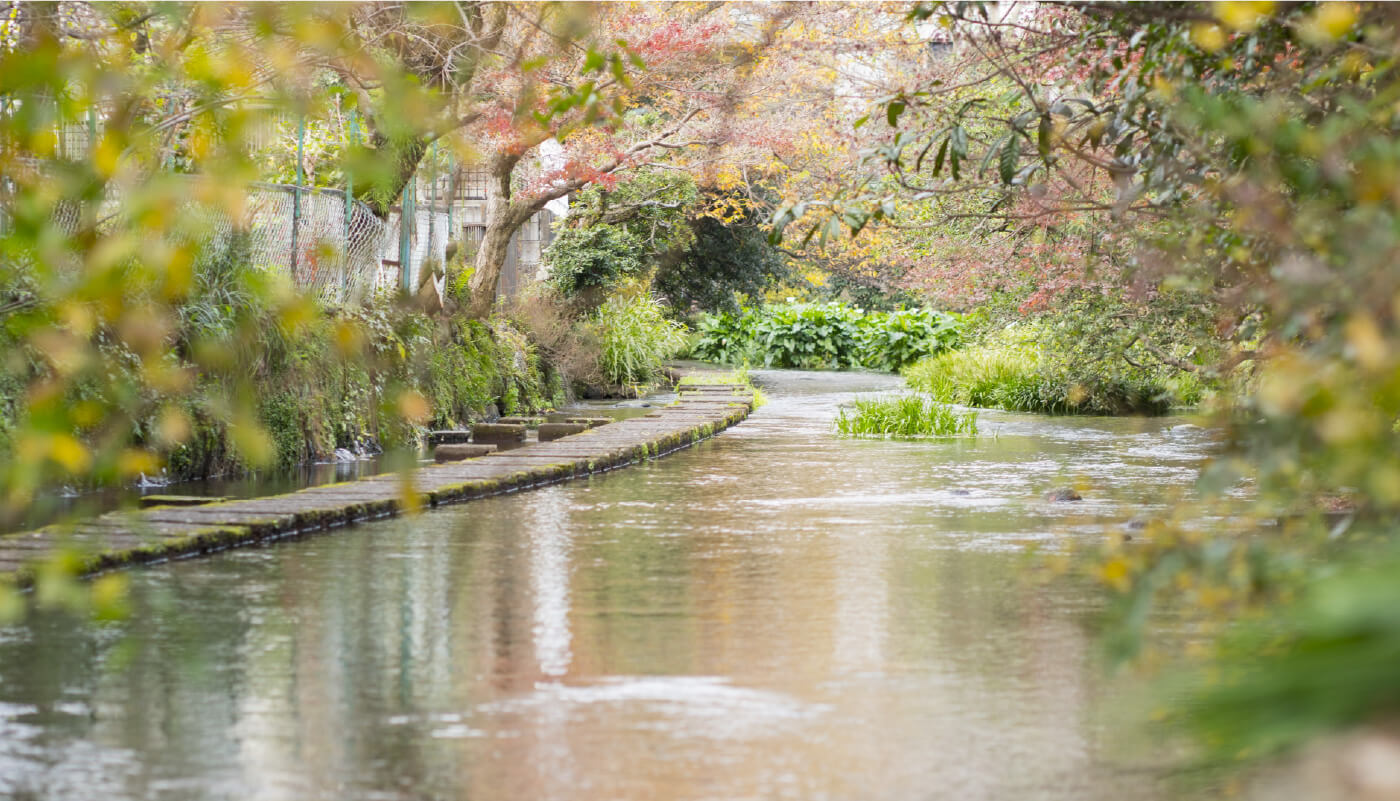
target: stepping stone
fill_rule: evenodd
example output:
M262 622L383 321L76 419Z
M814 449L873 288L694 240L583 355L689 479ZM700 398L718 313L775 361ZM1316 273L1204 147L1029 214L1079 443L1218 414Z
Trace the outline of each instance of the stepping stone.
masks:
M570 423L546 423L541 425L539 429L539 442L547 442L567 436L584 432L590 427L586 424L568 422Z
M614 418L604 417L573 417L566 418L564 422L568 424L581 424L586 425L590 428L609 424L615 422Z
M427 436L427 445L434 446L442 444L456 444L467 443L471 441L473 434L473 429L459 429L455 430L441 430L429 432Z
M160 495L144 495L139 500L139 505L142 509L157 506L198 506L213 503L223 502L229 499L225 497L210 496Z
M506 417L501 417L496 421L498 424L519 425L523 425L531 428L536 427L542 423L544 419L540 417L508 416Z
M472 442L480 444L505 444L526 441L526 426L521 424L482 423L474 426L472 430Z
M481 457L497 450L497 444L444 444L436 447L434 451L434 458L437 463L452 462Z

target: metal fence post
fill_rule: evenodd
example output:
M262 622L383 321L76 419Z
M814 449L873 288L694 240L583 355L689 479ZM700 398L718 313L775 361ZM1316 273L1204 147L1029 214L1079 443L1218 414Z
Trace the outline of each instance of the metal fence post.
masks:
M453 208L456 199L455 170L455 160L451 150L449 150L448 165L449 182L448 186L447 211L447 244L451 244L454 240L453 221Z
M353 191L353 179L351 171L347 169L344 203L343 247L341 285L341 303L347 301L350 267L351 231L354 206ZM357 115L353 109L349 113L349 135L342 161L345 161L344 156L348 155L353 147L358 144L359 136Z
M299 230L301 219L301 193L304 180L303 163L304 144L306 123L304 116L299 119L296 158L296 178L294 192L293 214L291 234L291 270L293 279L295 282L298 266L298 248Z
M400 212L400 227L399 248L401 275L401 286L404 292L411 292L411 262L410 225L416 225L414 206L414 197L416 189L414 177L410 177L404 189L401 201Z
M428 216L429 225L427 255L426 261L433 261L436 255L435 242L435 217L437 197L436 193L437 181L437 142L434 141L431 154L430 171L430 202Z

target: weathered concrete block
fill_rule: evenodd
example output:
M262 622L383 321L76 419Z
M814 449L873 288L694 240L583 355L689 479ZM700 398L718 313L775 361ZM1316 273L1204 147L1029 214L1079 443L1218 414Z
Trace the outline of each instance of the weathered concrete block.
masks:
M427 436L427 442L429 446L434 446L444 444L457 444L471 442L473 431L470 429L461 429L459 430L441 430L429 432Z
M538 417L510 416L499 418L496 422L499 424L524 425L530 428L536 427L542 423L545 419Z
M573 417L566 418L564 422L570 424L582 424L591 428L615 422L613 418L607 417Z
M545 423L539 427L539 441L546 442L588 430L589 425L581 423Z
M139 505L143 508L158 506L197 506L226 501L226 497L210 496L160 495L144 495L139 500Z
M526 439L526 426L520 424L482 423L474 426L472 430L472 442L477 443L493 443L497 444L521 442Z
M497 450L497 444L459 444L455 443L436 446L434 453L434 458L437 463L452 462L481 457Z

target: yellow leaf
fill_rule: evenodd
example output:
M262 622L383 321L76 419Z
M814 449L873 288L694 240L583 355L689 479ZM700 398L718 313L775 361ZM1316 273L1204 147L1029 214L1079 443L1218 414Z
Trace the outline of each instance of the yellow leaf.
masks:
M1254 30L1273 10L1275 3L1264 0L1254 0L1243 2L1219 2L1215 4L1215 16L1228 27L1239 32L1248 32Z
M342 357L350 357L359 353L363 344L363 339L359 327L349 320L342 319L337 322L334 329L334 340L337 350Z
M1193 25L1191 31L1191 39L1199 47L1208 52L1216 52L1225 46L1227 42L1226 34L1217 24L1200 22Z
M156 426L156 438L162 445L171 446L183 443L191 434L191 424L187 415L179 408L172 406L167 406L161 413Z
M154 473L159 470L159 461L153 454L140 449L130 448L123 451L118 460L118 471L125 478L132 478L143 474Z
M113 136L109 134L100 138L94 151L93 160L94 166L98 173L104 177L110 177L116 172L122 151L120 146L115 140Z
M101 420L103 415L103 408L101 404L92 400L83 400L72 405L70 415L75 425L81 428L87 428L93 426Z
M1129 574L1129 564L1124 558L1114 558L1103 564L1099 570L1100 579L1119 592L1125 592L1129 589L1130 583L1128 578Z
M398 397L398 405L401 416L408 422L419 425L425 424L431 418L431 406L428 400L421 394L412 390L406 390Z
M115 620L125 618L128 611L126 603L129 585L129 576L125 573L109 573L92 580L90 590L93 615L100 620Z
M1305 38L1317 44L1321 44L1335 40L1347 34L1353 27L1357 19L1355 4L1343 2L1320 2L1312 16L1302 24L1301 31Z
M87 448L75 438L66 434L57 434L50 439L49 452L50 458L61 466L71 474L78 475L86 471L91 465L91 455Z
M276 454L275 446L267 432L260 426L254 423L236 423L230 427L231 438L240 456L251 465L261 467L271 463Z
M1345 330L1351 353L1362 367L1368 370L1378 370L1384 368L1390 360L1389 345L1374 320L1368 315L1360 315L1352 318L1347 322Z

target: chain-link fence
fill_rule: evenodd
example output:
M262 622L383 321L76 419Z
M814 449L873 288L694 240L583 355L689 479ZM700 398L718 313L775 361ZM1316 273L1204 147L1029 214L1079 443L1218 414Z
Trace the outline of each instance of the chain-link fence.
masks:
M205 221L213 238L223 238L237 231L247 232L253 265L288 275L298 287L334 304L361 303L377 292L417 288L425 265L445 263L448 242L457 241L468 259L483 237L486 187L481 169L463 168L458 181L440 177L436 183L413 187L414 222L404 238L399 222L401 207L392 207L386 219L379 218L364 202L347 200L345 190L264 183L250 185L243 219L234 220L218 215ZM552 213L543 210L534 216L511 238L497 294L514 295L537 278L542 254L552 239ZM63 149L77 157L86 151L89 126L73 124L61 128ZM125 205L119 189L109 186L96 217L110 224L119 218ZM66 203L56 210L56 225L72 233L81 224L82 208ZM185 212L205 218L207 213L191 207ZM43 172L47 165L35 163L30 168ZM197 182L197 174L182 177ZM6 223L0 208L0 227ZM402 263L406 244L407 265Z
M381 264L390 227L361 202L346 199L344 191L326 189L316 190L269 184L257 184L250 189L247 220L242 221L250 236L251 252L254 266L287 273L299 288L336 303L350 303L363 299L377 289Z

